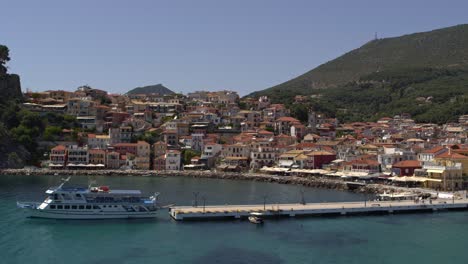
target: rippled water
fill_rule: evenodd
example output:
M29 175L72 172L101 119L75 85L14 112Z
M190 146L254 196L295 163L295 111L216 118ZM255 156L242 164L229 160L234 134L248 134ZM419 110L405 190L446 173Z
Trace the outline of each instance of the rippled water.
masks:
M458 212L397 215L312 218L269 220L262 226L256 226L245 221L177 222L170 219L167 211L161 211L156 220L104 220L92 221L27 219L15 206L16 200L43 200L45 189L58 183L60 177L48 176L0 176L0 263L202 263L416 263L466 263L467 256L465 240L468 235L468 212ZM162 202L167 204L190 205L193 201L193 192L200 192L199 197L205 196L208 204L230 204L263 203L263 195L268 195L268 202L299 202L303 189L307 202L363 200L364 196L352 193L259 182L206 179L195 179L183 177L163 178L137 177L96 177L97 182L116 188L129 188L140 189L148 193L160 191ZM75 176L70 183L87 185L89 178Z

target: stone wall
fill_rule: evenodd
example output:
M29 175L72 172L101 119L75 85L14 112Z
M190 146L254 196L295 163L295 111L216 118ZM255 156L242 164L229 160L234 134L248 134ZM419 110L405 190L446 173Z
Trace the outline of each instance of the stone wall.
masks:
M21 101L23 97L22 94L21 88L20 79L19 75L15 74L0 74L0 103L5 103L11 100L19 100Z

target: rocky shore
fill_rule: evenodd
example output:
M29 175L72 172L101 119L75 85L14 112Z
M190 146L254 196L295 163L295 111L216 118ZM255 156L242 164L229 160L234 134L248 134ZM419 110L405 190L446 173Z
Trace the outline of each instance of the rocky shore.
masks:
M56 175L67 176L71 175L82 176L134 176L157 177L182 177L205 178L240 180L246 180L277 183L282 184L293 184L317 188L352 191L354 192L374 194L386 192L388 193L393 192L412 191L412 189L380 184L368 184L360 186L354 186L354 188L350 188L347 182L340 179L333 179L318 177L280 176L254 173L218 172L220 171L160 171L138 170L61 170L39 169L35 170L21 169L6 169L0 171L0 175L35 175L39 176L50 175Z

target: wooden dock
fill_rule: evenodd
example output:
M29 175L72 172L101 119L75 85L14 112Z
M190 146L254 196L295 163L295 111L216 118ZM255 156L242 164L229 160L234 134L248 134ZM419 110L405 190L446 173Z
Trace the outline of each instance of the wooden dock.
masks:
M277 217L319 216L373 214L386 214L412 212L432 212L442 210L464 210L468 209L468 199L460 199L452 200L438 199L431 202L427 201L417 203L411 200L399 201L377 201L355 202L319 203L295 204L272 204L240 205L230 205L200 206L196 207L190 206L175 206L169 208L169 213L173 219L181 221L186 220L233 219L242 219L246 218L253 212L261 212L266 218Z

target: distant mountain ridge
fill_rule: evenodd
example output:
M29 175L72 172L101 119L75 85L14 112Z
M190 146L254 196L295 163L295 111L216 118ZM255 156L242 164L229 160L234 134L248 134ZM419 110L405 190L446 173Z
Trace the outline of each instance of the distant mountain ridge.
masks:
M396 37L372 40L359 48L351 51L335 59L325 63L308 72L293 79L267 89L253 93L247 96L253 97L268 95L280 98L287 94L291 96L298 94L309 95L312 90L337 87L352 81L357 81L360 77L377 72L402 68L419 68L428 67L432 68L457 67L468 67L468 24L464 24L426 32L410 34ZM277 95L283 93L281 97Z
M161 84L155 84L157 85L152 85L140 87L135 88L127 92L126 94L158 94L163 95L170 94L174 94L174 92L168 88Z

